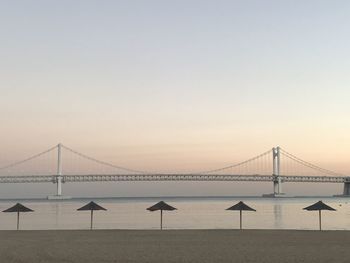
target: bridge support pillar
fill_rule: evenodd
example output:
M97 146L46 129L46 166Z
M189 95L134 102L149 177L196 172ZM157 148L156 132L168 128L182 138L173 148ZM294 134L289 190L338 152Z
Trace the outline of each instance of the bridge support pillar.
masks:
M346 177L344 180L343 194L337 195L333 195L336 197L350 197L350 177Z
M350 179L348 179L348 180L344 182L344 185L343 196L350 196Z
M281 177L277 176L275 176L275 179L273 183L274 189L274 195L276 196L281 195L283 194L282 189L282 184Z
M58 196L62 196L62 178L63 177L59 176L57 178L57 190L56 195Z

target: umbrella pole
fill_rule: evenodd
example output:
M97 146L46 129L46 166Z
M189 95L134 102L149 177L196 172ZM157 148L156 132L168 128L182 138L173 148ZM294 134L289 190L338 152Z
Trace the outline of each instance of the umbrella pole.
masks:
M163 216L163 210L161 210L161 214L160 227L161 231L162 230L162 226Z
M19 211L17 211L17 230L19 230Z
M93 210L91 210L91 219L90 230L92 230L93 226Z
M321 225L321 210L319 210L319 230L321 231L322 230Z
M242 210L240 210L240 230L242 230Z

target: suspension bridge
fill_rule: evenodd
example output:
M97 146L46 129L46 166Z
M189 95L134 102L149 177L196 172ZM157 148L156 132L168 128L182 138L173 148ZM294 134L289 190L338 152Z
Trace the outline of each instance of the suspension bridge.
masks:
M273 187L273 192L265 196L278 197L283 196L282 185L285 183L300 182L305 183L339 183L344 185L343 196L350 196L350 177L318 166L303 160L279 147L275 147L270 150L245 161L217 169L192 173L160 173L134 170L99 160L74 150L59 143L58 145L38 154L32 156L26 159L19 161L0 167L0 183L53 183L57 185L56 195L51 196L52 199L64 199L62 192L62 183L99 182L138 181L232 181L255 182L271 182Z

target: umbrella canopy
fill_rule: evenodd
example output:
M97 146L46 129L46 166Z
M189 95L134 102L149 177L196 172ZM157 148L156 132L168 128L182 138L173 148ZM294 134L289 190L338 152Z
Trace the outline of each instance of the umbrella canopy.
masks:
M318 202L314 204L304 208L302 209L306 210L311 211L324 210L335 211L337 210L327 205L321 201L318 201Z
M242 229L242 211L256 211L256 210L250 207L243 202L241 201L236 204L226 209L226 210L235 211L240 211L240 229Z
M336 211L337 210L327 205L321 201L319 201L314 204L304 208L302 209L309 211L319 211L319 228L320 232L322 229L321 225L322 225L321 215L321 211L324 210L332 211Z
M160 228L162 231L163 214L163 210L167 211L171 211L176 210L176 208L169 205L163 201L161 201L156 204L146 209L152 212L160 210L161 211L160 216Z
M93 225L93 211L96 210L103 210L105 211L108 210L92 201L82 207L77 209L79 211L91 211L90 230L91 229L92 231Z
M31 209L26 207L23 205L19 203L18 203L12 207L9 208L3 211L4 212L32 212L35 211Z
M226 210L230 210L245 211L256 211L256 210L250 207L243 202L241 200L240 202L226 209Z
M95 210L106 210L104 211L108 210L104 208L92 201L82 207L77 209L79 211Z
M19 228L19 216L20 212L31 212L35 211L31 209L26 207L23 205L19 203L16 204L12 207L9 208L5 210L2 211L5 212L16 212L17 214L17 231Z
M176 210L176 208L169 205L163 201L161 201L156 204L146 209L153 212L154 211L160 210L164 210L171 211Z

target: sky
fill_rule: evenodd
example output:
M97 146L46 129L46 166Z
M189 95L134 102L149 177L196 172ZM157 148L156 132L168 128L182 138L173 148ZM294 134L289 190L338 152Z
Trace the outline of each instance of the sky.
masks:
M301 158L330 169L349 174L350 136L350 87L350 16L350 2L338 0L280 1L275 0L257 1L193 1L97 1L0 0L0 146L0 166L21 159L61 143L102 160L135 169L172 172L205 170L224 166L244 160L279 145ZM271 189L271 185L203 183L199 184L185 183L126 184L122 186L99 184L80 187L67 185L69 194L84 195L103 194L127 195L196 194L258 194ZM341 191L341 186L312 184L312 187L291 186L290 193L319 194ZM5 194L19 195L26 187L28 195L45 194L42 186L12 186L0 186ZM44 189L55 188L52 184Z

